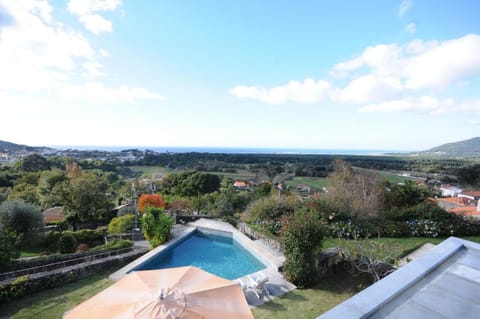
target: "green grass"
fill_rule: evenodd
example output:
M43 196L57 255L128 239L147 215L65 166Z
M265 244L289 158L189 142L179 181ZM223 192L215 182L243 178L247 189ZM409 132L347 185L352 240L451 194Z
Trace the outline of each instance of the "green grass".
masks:
M343 271L338 272L327 276L319 281L320 282L310 289L297 289L252 310L253 314L256 319L271 318L281 319L292 318L300 319L305 318L315 318L340 303L349 298L361 290L366 284L365 280L358 276L354 277Z
M375 174L379 176L383 179L393 184L402 183L404 183L406 179L407 180L416 180L416 178L401 176L400 176L393 172L387 171L378 170L361 168L355 166L353 170L367 173L371 173Z
M373 238L365 240L368 245L376 242L380 243L379 247L374 254L377 259L382 259L388 256L398 259L404 257L426 243L438 244L447 238L433 238L413 237L408 238ZM324 249L332 247L341 247L352 248L359 243L354 242L356 241L334 238L329 238L324 241ZM480 242L480 236L463 237L465 239L476 242Z
M21 253L20 257L35 257L40 256L41 250L22 250Z
M205 173L213 174L215 175L224 176L230 178L234 180L251 180L255 179L256 175L255 173L250 171L241 169L237 169L237 172L235 173L224 172L218 171L206 171Z
M164 176L164 175L172 173L181 173L186 171L183 169L173 169L164 167L156 166L132 166L131 170L135 172L139 172L145 177L155 178ZM236 173L223 172L219 171L206 171L205 173L213 174L228 177L234 179L244 180L248 180L255 179L256 175L255 173L247 170L241 169L237 169ZM269 179L263 174L258 174L257 177L261 179Z
M313 190L318 191L322 190L323 187L327 187L327 180L326 178L318 177L307 177L297 176L293 178L293 179L285 181L286 185L290 186L294 186L302 184L304 184L308 186Z
M133 166L129 168L133 171L135 172L139 172L143 175L142 176L155 178L156 177L161 177L167 174L172 173L177 173L184 172L181 170L176 170L169 168L157 166Z
M256 319L269 318L314 318L357 293L366 283L365 279L360 277L353 277L345 272L339 272L323 278L317 285L309 289L298 289L252 310ZM0 304L0 317L43 319L44 318L60 318L65 312L104 289L114 282L107 277L116 269L112 268L104 271L94 276L57 288L45 291L5 304ZM403 257L425 243L437 244L444 240L440 238L425 238L415 237L413 238L380 238L381 248L376 251L377 258L388 256L399 258ZM329 238L324 241L324 248L339 246L352 246L357 244L351 240ZM480 243L480 236L465 237L465 239ZM367 242L374 242L378 239L372 239Z
M47 290L4 304L0 304L0 318L7 317L18 319L25 319L29 318L36 319L44 319L61 318L65 312L109 286L114 282L107 277L117 268L111 268L95 275L60 287Z

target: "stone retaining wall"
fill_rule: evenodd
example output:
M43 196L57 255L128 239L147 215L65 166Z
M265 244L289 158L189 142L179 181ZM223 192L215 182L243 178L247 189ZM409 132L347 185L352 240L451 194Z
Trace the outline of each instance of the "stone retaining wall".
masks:
M10 279L0 282L0 304L7 301L43 290L61 286L66 284L95 274L104 269L115 266L120 266L132 261L148 251L145 249L135 249L135 250L119 255L94 260L71 266L61 268L50 271L34 274L21 276L13 279Z
M123 254L132 251L132 247L123 249L109 250L91 252L60 255L55 255L36 258L25 262L25 266L31 265L30 267L3 273L0 274L0 282L10 279L26 275L50 271L56 269L83 263L98 259L102 259L111 256Z

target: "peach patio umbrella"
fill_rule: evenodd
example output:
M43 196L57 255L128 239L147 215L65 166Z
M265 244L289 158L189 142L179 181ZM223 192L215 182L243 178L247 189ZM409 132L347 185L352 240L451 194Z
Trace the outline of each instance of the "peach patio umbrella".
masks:
M182 267L156 270L140 271L131 273L96 295L74 308L63 317L67 319L104 319L108 318L129 319L144 319L203 318L225 318L254 319L241 288L233 282L216 276L192 266Z

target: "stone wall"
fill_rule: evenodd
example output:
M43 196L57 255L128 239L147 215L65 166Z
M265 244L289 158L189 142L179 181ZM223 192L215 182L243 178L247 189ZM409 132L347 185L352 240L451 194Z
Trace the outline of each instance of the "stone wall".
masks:
M14 299L46 289L62 286L66 284L95 274L102 270L115 266L119 267L132 261L148 251L145 249L135 249L135 250L122 254L89 261L71 266L63 267L54 270L22 276L0 282L0 303Z

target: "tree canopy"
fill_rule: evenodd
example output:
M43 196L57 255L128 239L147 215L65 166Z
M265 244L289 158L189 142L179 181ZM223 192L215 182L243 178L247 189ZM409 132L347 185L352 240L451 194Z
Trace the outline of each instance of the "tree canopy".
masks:
M157 194L142 194L139 198L137 207L140 212L143 213L147 207L161 208L165 208L165 203L161 195Z
M43 225L43 216L38 207L20 200L8 200L0 204L0 223L2 228L15 234L20 238L20 244L22 241L26 234L33 231L38 231Z

